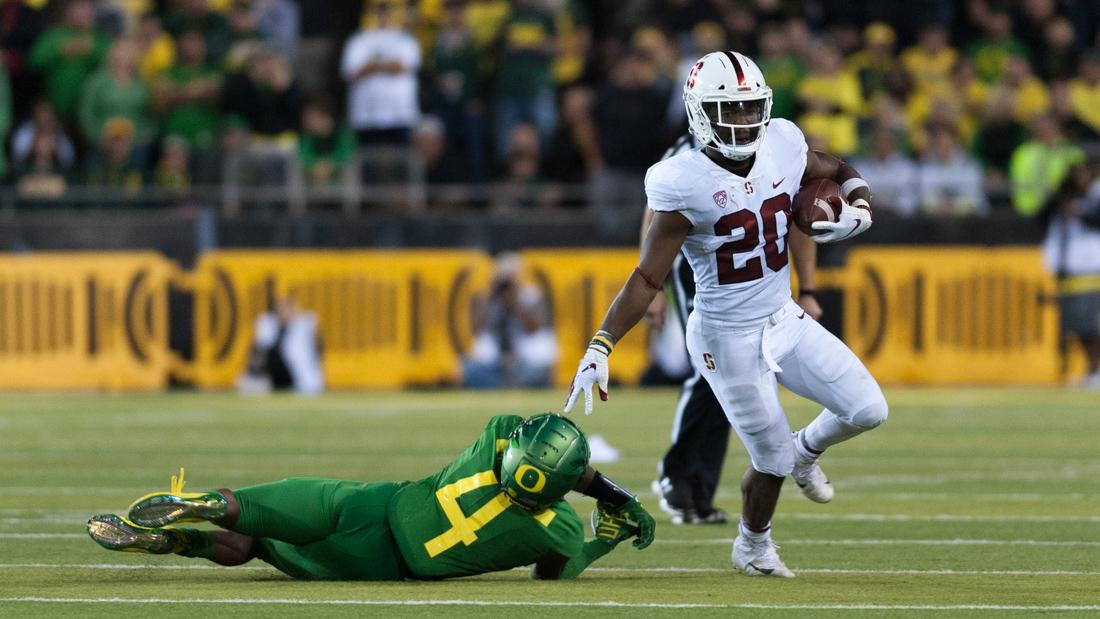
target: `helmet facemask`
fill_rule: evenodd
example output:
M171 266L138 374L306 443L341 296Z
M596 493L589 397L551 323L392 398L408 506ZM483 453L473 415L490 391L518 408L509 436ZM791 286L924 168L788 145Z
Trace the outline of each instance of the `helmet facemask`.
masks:
M702 95L692 92L685 92L684 97L691 132L703 143L718 150L724 157L737 161L745 160L755 154L763 141L770 118L773 93L766 87L762 93L755 93L751 96L714 93Z

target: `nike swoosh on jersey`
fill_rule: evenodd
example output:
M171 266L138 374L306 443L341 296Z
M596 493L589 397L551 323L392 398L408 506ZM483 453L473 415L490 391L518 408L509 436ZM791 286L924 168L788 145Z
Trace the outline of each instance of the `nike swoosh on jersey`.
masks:
M796 318L801 319L802 319L805 317L805 313L804 311Z
M782 184L785 179L785 177L776 182L773 182L773 189L778 187L781 183Z

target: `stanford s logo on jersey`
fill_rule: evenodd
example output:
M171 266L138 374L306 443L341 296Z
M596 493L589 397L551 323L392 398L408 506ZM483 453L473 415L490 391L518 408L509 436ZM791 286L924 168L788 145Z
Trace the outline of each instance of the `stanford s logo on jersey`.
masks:
M746 181L744 184L744 189L746 194L750 196L753 192L754 194L754 189L753 185L751 181Z
M727 194L725 190L721 190L713 194L713 199L716 205L720 208L724 208L727 206L728 198Z

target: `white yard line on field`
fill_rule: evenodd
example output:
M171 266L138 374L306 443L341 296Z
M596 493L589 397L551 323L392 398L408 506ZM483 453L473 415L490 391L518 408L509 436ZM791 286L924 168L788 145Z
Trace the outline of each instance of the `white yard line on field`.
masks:
M784 545L928 545L932 546L947 545L1009 545L1042 546L1092 547L1100 546L1100 541L1029 540L1011 539L1007 540L987 539L784 539L779 540ZM675 539L660 539L654 540L654 544L685 545L730 544L735 540L729 538L695 540Z
M34 540L57 539L74 539L87 537L87 534L69 533L0 533L0 539L13 539Z
M932 521L955 522L1100 522L1100 515L1065 516L1059 515L985 515L951 514L868 514L861 513L844 514L795 513L778 515L780 520L787 518L799 520L832 521Z
M114 604L175 604L183 602L190 604L338 606L469 606L492 607L591 607L614 608L695 609L817 610L919 610L934 611L957 610L988 611L1100 611L1100 605L1000 605L968 604L950 605L824 604L819 605L745 604L669 603L649 603L605 601L528 601L443 599L429 600L314 600L283 598L233 598L211 599L137 598L58 598L27 596L0 598L0 603L11 602L40 603L63 603L82 604L91 603Z
M0 569L75 569L98 570L217 570L224 571L230 569L234 570L263 571L278 573L273 567L263 566L239 566L228 568L211 563L181 564L138 564L122 563L118 564L98 563L91 564L55 563L0 563Z

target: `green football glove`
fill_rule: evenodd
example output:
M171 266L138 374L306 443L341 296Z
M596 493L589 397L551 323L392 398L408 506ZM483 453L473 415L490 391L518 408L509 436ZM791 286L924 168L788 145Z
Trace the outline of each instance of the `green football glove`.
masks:
M629 523L623 515L616 512L609 504L598 502L596 508L591 514L591 526L596 539L610 543L613 548L621 542L634 536L638 533L638 529Z
M626 517L626 519L636 527L638 531L637 536L633 543L634 547L640 550L646 548L653 542L655 533L655 520L642 506L635 497L619 510L619 514Z
M597 502L597 508L592 515L592 526L597 539L603 539L615 545L634 536L638 537L633 543L634 547L640 550L649 546L654 539L655 525L655 520L640 504L636 498L617 509L604 502Z

